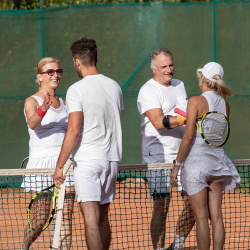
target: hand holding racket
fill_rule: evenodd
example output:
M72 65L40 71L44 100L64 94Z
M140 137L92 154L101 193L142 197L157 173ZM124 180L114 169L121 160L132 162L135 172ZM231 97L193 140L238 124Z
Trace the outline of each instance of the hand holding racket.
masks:
M31 200L30 204L29 204L27 213L28 217L28 222L31 229L35 231L42 231L46 229L49 225L53 219L55 213L56 207L56 198L58 193L58 189L53 183L53 185L38 192L37 192ZM63 176L67 176L66 175L73 162L73 158L70 158L65 165L63 171ZM52 191L55 187L53 195L51 189Z
M196 122L196 125L204 141L209 145L215 147L220 147L224 145L227 141L229 137L230 131L230 125L227 117L223 114L219 112L215 111L210 111L212 112L208 112L201 116L198 116L197 119L201 119L202 120ZM181 115L186 117L186 112L183 111L177 108L175 108L174 112Z

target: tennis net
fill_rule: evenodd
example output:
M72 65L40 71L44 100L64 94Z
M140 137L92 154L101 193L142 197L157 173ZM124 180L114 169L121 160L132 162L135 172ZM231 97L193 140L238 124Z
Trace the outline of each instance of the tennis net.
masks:
M164 170L173 168L171 164L145 164L143 165L128 165L120 166L117 180L116 199L110 206L110 219L112 235L112 240L110 249L153 249L150 231L150 227L153 210L153 201L148 191L147 182L145 175L145 169L152 172L156 169L160 169ZM0 170L0 245L0 249L21 249L21 245L23 241L25 229L28 223L27 218L27 210L31 197L21 186L25 175L39 176L44 175L52 176L55 171L52 169L36 169L32 170L22 169L11 169L7 170ZM250 234L249 230L250 222L250 160L235 160L234 163L241 177L241 185L236 191L228 191L224 193L222 209L223 213L226 235L225 249L250 249ZM177 221L184 208L184 203L180 194L175 188L172 188L171 195L172 196L166 221L165 249L174 241ZM86 245L84 235L84 222L78 207L75 201L73 216L72 229L72 249L86 249ZM53 233L53 225L50 225L38 238L32 245L30 249L49 249L51 236ZM195 224L185 242L183 249L196 249L195 228ZM180 223L186 224L187 220Z

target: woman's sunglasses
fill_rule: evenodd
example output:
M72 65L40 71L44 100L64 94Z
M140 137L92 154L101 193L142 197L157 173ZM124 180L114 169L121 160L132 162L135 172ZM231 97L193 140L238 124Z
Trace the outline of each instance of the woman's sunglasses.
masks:
M60 77L63 73L63 69L59 69L55 70L53 69L49 69L45 72L40 73L42 74L46 74L45 73L49 75L49 76L53 76L55 73L56 71L57 75L60 75Z

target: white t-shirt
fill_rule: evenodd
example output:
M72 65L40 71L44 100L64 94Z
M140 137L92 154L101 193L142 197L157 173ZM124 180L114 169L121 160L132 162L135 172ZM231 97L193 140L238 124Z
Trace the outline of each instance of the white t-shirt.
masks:
M77 160L100 159L112 161L120 161L122 154L122 137L120 117L120 111L123 110L123 101L122 92L119 85L113 80L101 74L96 75L90 75L75 83L68 89L66 97L66 105L69 113L79 111L83 112L83 120L78 141L72 155Z
M187 96L184 85L182 81L176 79L172 79L169 87L164 86L152 79L151 79L143 85L139 92L137 103L138 110L141 116L142 150L142 155L149 155L162 154L167 155L174 160L177 155L181 140L185 131L185 127L181 126L173 129L164 129L156 130L153 125L145 114L147 110L158 108L162 109L163 115L178 116L173 110L177 107L182 110L186 112L187 100Z

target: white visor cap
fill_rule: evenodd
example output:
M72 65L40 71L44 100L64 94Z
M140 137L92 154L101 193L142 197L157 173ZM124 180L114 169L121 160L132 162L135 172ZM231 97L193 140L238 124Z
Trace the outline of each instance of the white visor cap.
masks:
M213 62L209 62L202 68L197 69L198 72L202 73L204 77L205 77L209 80L216 82L216 79L212 78L216 75L219 75L223 80L224 75L224 71L222 67L219 63Z

